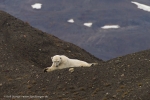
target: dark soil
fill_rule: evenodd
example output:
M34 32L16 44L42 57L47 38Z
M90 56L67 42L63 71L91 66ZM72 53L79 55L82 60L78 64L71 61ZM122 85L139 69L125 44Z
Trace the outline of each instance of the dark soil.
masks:
M27 22L24 22L4 12L0 11L0 100L149 100L150 98L150 50L148 50L132 54L127 55L122 57L115 58L106 62L103 61L93 56L84 50L70 43L61 40L56 37L49 34L43 32L30 26ZM75 68L75 71L72 73L66 69L54 71L50 73L44 73L43 69L51 65L51 56L55 55L57 54L62 54L67 56L71 58L75 58L89 62L98 62L99 65L89 68Z

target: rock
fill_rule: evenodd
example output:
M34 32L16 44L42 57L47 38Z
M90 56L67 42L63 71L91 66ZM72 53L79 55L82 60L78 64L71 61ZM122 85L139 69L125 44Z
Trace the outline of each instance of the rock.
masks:
M118 64L122 62L120 60L116 60L115 63L116 64Z
M15 79L17 80L21 80L23 78L19 77L17 78Z
M2 83L0 83L0 88L2 85Z
M116 98L116 95L113 95L113 98Z
M71 68L70 67L69 72L73 73L71 72L74 72L74 68Z
M124 74L122 74L121 77L124 77Z

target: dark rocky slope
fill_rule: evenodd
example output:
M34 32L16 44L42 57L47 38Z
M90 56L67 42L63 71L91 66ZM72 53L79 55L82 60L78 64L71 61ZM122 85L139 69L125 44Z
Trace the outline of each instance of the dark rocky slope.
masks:
M5 11L18 18L24 21L27 21L32 26L51 34L53 34L61 39L75 44L79 46L99 58L105 60L109 60L116 57L144 50L150 49L150 37L149 33L150 29L150 13L141 9L137 8L136 4L131 3L131 0L81 0L42 0L5 0L0 0L0 10ZM118 25L121 27L117 29L109 29L105 30L100 28L105 25ZM34 9L30 6L37 2L42 3L42 7L40 10ZM132 1L141 3L150 6L150 0L132 0ZM91 22L94 24L89 28L82 24L87 22ZM75 22L74 24L66 22L73 17Z
M8 14L4 12L0 11L0 98L6 100L21 100L24 98L27 100L148 100L150 97L150 50L140 52L120 57L104 62L96 58L88 53L84 50L70 43L68 43L59 39L54 36L46 34L41 31L30 26L27 23L15 18ZM75 68L75 72L71 73L66 69L56 71L49 73L43 73L43 68L51 65L51 61L50 57L56 54L62 54L66 55L71 58L75 58L87 61L88 62L97 62L100 64L94 67L88 68ZM36 96L34 98L27 96ZM18 98L14 96L19 96ZM26 98L22 96L26 96Z

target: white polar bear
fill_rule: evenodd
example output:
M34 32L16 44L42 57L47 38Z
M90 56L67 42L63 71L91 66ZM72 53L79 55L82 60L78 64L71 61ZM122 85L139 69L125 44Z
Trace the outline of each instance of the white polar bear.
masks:
M71 59L67 57L64 55L56 55L52 57L51 56L52 62L53 62L51 67L48 67L44 69L44 72L50 72L55 70L67 68L78 67L91 67L93 65L97 65L97 63L87 63L87 62L75 59Z

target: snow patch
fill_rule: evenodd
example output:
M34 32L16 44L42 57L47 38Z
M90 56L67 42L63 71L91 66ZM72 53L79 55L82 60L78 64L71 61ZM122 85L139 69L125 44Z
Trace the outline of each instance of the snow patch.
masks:
M145 5L137 2L132 1L130 2L136 5L137 5L138 8L143 10L146 11L150 12L150 6Z
M41 3L36 3L30 6L34 9L41 9L42 5Z
M92 25L92 23L84 23L84 26L91 27Z
M120 28L120 26L118 25L106 25L100 28L105 29L109 29L116 28Z
M74 23L74 20L72 19L70 19L66 22L73 23Z

